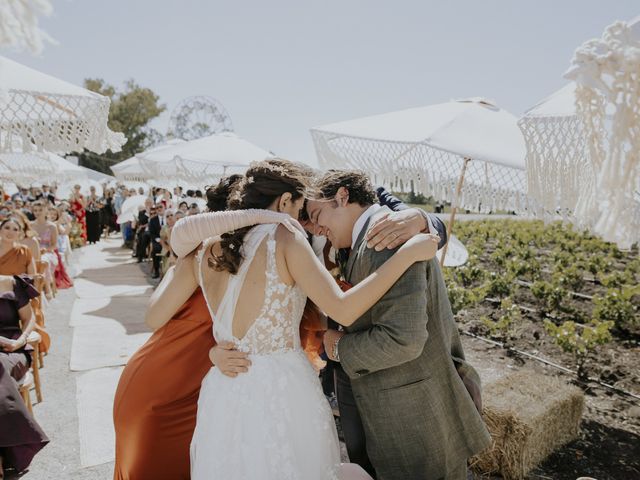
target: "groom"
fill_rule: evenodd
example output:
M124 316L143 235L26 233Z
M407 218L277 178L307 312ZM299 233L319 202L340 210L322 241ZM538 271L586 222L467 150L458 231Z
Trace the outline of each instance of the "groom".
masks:
M447 296L447 292L437 260L415 263L376 305L344 332L329 330L325 336L325 349L332 360L339 361L342 368L338 372L338 401L354 399L357 409L349 410L349 415L360 415L365 439L344 438L348 445L351 441L366 442L366 450L378 480L395 480L466 479L466 460L489 445L489 435L458 371L470 372L471 368L466 362ZM351 252L343 272L346 280L355 285L379 268L396 251L387 249L379 251L367 247L366 235L371 225L389 210L375 204L375 195L366 175L362 172L332 171L324 175L317 183L318 200L308 202L307 208L310 219L330 241L334 248L350 248ZM353 419L342 419L352 423Z

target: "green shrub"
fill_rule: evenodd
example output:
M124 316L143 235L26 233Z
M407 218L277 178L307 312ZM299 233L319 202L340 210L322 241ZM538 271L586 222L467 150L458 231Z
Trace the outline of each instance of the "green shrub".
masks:
M575 264L562 268L558 268L553 274L552 279L554 283L562 287L573 291L578 292L584 287L584 275L582 270Z
M577 365L577 374L579 379L587 379L587 374L585 364L589 353L595 350L598 345L604 344L610 341L612 337L610 331L613 326L613 321L601 321L593 319L589 324L583 325L578 324L572 321L566 321L558 326L549 320L545 320L545 329L553 338L563 351L573 354L575 360Z
M498 320L493 320L486 316L481 317L482 323L488 328L490 337L503 340L509 340L512 336L514 327L522 318L520 308L512 302L511 298L506 298L501 301Z
M636 285L626 287L622 289L608 289L604 296L596 295L593 300L594 306L593 314L595 319L602 321L612 321L618 329L628 331L633 330L640 326L640 322L637 301L634 302L634 298L640 294L640 287Z
M557 311L561 310L562 305L569 293L562 286L544 281L537 281L532 284L531 290L532 294L543 302L547 312Z

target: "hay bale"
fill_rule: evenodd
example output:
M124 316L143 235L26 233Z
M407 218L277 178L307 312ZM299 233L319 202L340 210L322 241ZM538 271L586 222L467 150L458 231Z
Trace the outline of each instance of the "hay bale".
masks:
M525 371L520 371L504 377L486 386L483 391L483 418L492 437L492 444L488 449L477 455L471 461L472 470L482 474L500 474L505 480L521 480L551 453L561 446L577 438L584 404L584 394L579 388L567 384L558 378Z

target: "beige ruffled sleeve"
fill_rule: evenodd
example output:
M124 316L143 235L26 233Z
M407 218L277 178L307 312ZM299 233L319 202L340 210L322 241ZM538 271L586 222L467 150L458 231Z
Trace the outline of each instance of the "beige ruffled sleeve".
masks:
M256 209L204 213L187 217L178 221L172 229L170 242L173 250L178 257L184 257L200 245L206 239L242 228L258 224L273 223L280 223L293 232L297 229L304 232L299 223L289 215L268 210Z

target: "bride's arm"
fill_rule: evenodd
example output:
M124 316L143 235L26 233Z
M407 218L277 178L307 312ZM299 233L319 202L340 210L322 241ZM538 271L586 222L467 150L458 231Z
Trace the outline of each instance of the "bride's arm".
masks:
M200 243L209 238L242 228L263 223L281 223L292 231L296 228L302 229L293 218L286 214L267 210L255 209L205 213L187 217L179 220L173 227L170 241L172 249L178 257L182 257L193 251Z
M439 237L431 235L419 235L410 240L375 272L346 292L342 292L325 267L321 264L304 236L296 232L292 235L285 235L284 251L288 270L295 281L313 302L331 318L342 325L349 326L375 304L393 285L413 263L435 257Z
M198 286L194 270L195 264L193 255L178 260L176 266L170 268L167 272L158 286L152 294L150 298L145 316L145 323L154 330L159 329L169 321L186 301L189 299Z

